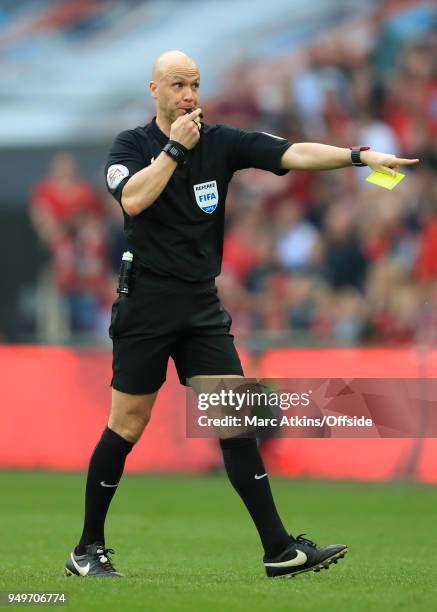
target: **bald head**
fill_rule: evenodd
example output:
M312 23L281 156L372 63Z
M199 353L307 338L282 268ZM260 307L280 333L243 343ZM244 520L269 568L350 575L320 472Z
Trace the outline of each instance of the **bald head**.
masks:
M152 73L152 79L149 84L150 92L156 103L156 113L158 125L166 134L170 129L171 124L178 118L199 107L199 96L200 76L198 67L188 55L179 50L167 51L159 56L155 62Z
M199 75L199 70L196 64L188 55L181 51L175 50L171 50L163 53L158 57L153 66L152 73L152 81L158 83L163 78L177 74L180 69L186 74L193 77Z

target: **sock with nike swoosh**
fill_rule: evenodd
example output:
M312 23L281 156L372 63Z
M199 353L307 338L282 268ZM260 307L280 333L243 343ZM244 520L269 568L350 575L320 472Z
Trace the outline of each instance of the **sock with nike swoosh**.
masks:
M92 455L89 466L86 488L85 501L85 515L83 531L80 541L75 550L76 554L80 555L85 553L85 546L97 542L104 544L104 525L108 509L122 475L126 458L134 445L108 427L106 427Z
M281 553L293 540L286 530L278 514L271 491L269 481L255 438L236 438L220 439L220 444L227 474L231 483L240 496L247 508L254 522L257 529L267 557L273 557Z

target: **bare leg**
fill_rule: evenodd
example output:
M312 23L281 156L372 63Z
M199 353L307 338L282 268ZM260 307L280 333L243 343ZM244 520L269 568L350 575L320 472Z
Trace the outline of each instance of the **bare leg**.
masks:
M130 442L135 443L139 440L144 430L150 419L153 406L157 396L158 392L145 395L134 395L121 392L114 389L112 391L112 404L108 424L109 428Z

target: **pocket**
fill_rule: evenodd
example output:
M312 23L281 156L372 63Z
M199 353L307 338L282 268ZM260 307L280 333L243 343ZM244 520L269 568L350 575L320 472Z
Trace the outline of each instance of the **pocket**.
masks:
M222 306L221 307L222 311L225 318L224 324L227 329L228 333L230 331L232 323L232 318L228 311Z
M114 303L113 302L111 313L111 317L109 329L109 336L112 340L116 335L116 329L117 319L118 321L120 298L118 297Z

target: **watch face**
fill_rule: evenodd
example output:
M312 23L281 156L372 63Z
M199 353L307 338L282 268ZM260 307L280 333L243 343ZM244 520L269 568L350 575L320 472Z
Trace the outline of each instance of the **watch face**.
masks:
M171 147L170 151L172 155L178 156L178 151L175 147Z

